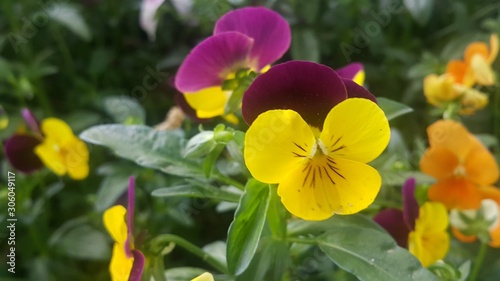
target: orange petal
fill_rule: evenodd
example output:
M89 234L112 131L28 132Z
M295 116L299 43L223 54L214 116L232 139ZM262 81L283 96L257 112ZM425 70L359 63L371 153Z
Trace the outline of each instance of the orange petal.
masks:
M429 139L430 146L435 148L440 147L446 148L453 152L458 158L459 162L462 162L469 153L474 144L474 138L464 126L458 122L451 120L441 120L432 124L427 128L427 132Z
M499 168L497 164L495 159L488 149L481 144L475 137L473 140L473 146L471 149L464 162L464 166L466 173L466 177L471 181L479 185L490 185L496 182L500 175Z
M489 59L489 49L487 45L485 43L481 42L473 42L469 44L464 53L464 56L466 64L469 65L471 62L473 56L476 55L480 55L487 59L488 57Z
M444 180L453 176L453 174L459 163L457 156L453 152L446 148L442 147L431 147L425 152L420 161L420 167L421 171L439 180Z
M453 227L452 228L452 232L455 237L462 242L467 243L471 243L476 241L477 239L477 237L475 236L469 236L465 235L458 230L457 228Z
M462 61L458 60L451 60L447 65L445 73L451 75L449 76L453 77L456 83L462 83L467 68L466 64Z
M428 191L428 198L432 201L437 201L442 203L449 209L475 209L479 208L481 200L481 195L478 188L473 184L463 178L451 178L434 184L433 184Z

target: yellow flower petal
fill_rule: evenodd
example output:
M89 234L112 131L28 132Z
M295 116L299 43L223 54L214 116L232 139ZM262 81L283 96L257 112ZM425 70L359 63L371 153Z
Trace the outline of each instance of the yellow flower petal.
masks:
M488 86L493 85L495 81L495 78L494 73L489 62L488 63L487 57L477 54L479 55L476 55L472 56L471 63L471 68L474 74L475 79L478 84Z
M127 239L127 225L125 221L125 216L127 211L126 208L120 205L116 205L104 211L103 217L103 221L106 228L109 233L117 244L121 244L124 245Z
M75 137L71 129L68 124L67 124L62 120L55 118L48 118L43 120L41 126L41 130L46 138L57 143L62 146L73 139Z
M290 110L270 110L259 115L257 119L251 125L246 134L245 141L244 157L246 165L253 176L258 180L267 183L278 183L299 166L309 154L315 144L315 139L310 127L306 123L297 112Z
M452 101L459 97L460 93L453 87L454 83L454 78L450 75L444 75L438 76L434 74L430 74L424 78L424 94L428 102L429 103L435 106L442 106L443 103L447 102Z
M112 281L128 281L130 276L134 261L134 257L127 258L124 248L124 244L115 243L113 249L112 256L109 268L111 276Z
M40 158L44 165L56 174L60 176L66 174L67 168L65 164L64 159L58 149L59 148L59 144L49 139L45 139L42 143L35 147L35 154Z
M460 100L460 101L462 105L460 112L461 114L465 114L468 115L472 114L476 111L485 107L488 103L488 97L486 94L479 91L475 89L468 88L463 90L463 94L461 99Z
M67 143L66 147L64 148L65 152L64 158L68 173L70 177L76 180L83 179L87 177L89 172L88 159L89 161L89 153L87 147L84 142L79 139L75 137L71 141Z
M356 213L364 209L371 204L380 190L381 182L380 176L375 169L363 163L344 159L334 159L325 155L320 155L310 159L306 160L302 165L291 171L287 177L278 185L278 194L287 210L296 216L306 220L323 220L328 218L335 214L351 214Z
M204 273L193 279L190 281L214 281L213 275L207 272Z
M357 73L356 74L353 79L354 82L361 86L363 86L365 79L365 74L364 70L362 70Z
M492 34L490 37L490 47L488 59L488 61L491 65L494 62L497 57L499 50L499 40L497 34Z
M359 161L365 163L371 161L380 155L388 145L390 137L390 130L387 118L382 110L374 103L366 99L356 98L350 98L340 103L333 108L327 116L324 123L323 131L321 132L320 139L328 150L330 155L337 157Z
M449 248L449 236L446 230L448 223L448 215L446 209L443 204L432 202L426 202L420 209L419 216L415 223L415 230L410 233L409 238L409 251L419 259L425 268L438 260L444 258Z
M198 118L210 118L218 116L223 115L225 106L228 99L228 93L219 86L212 87L206 88L194 93L185 93L184 96L187 102L196 112Z

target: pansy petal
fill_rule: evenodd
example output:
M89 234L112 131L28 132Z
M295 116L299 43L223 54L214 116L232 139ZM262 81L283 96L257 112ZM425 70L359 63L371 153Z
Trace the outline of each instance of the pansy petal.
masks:
M44 142L35 147L35 153L47 168L48 168L56 174L60 176L64 175L68 172L65 160L60 152L56 150L55 151L54 147L59 147L59 143L54 142L52 139L45 138Z
M206 39L199 44L190 52L181 65L177 73L175 80L175 85L178 90L183 93L190 92L190 93L199 91L205 88L216 86L220 86L229 74L237 69L246 67L247 63L247 57L253 44L253 40L247 36L237 32L228 32L212 36Z
M344 215L356 213L364 209L371 204L380 190L381 182L380 176L375 169L363 163L341 159L335 159L333 163L326 156L322 158L314 158L303 163L289 173L285 179L281 181L278 187L278 194L287 210L296 216L306 220L323 220L328 218L335 214L342 214Z
M391 209L385 209L380 212L372 219L384 228L395 240L400 247L406 248L408 241L408 236L410 231L405 224L403 217L403 211L396 209L389 208Z
M86 178L88 176L89 170L88 159L89 161L89 152L87 147L85 143L76 137L74 137L72 141L68 142L65 148L64 161L68 171L69 176L73 179L78 180Z
M36 118L32 112L28 109L27 108L23 108L22 110L21 108L21 113L25 122L26 122L32 131L37 134L41 134L41 132L38 120Z
M211 119L198 118L196 114L196 110L189 105L186 99L184 94L177 92L176 94L175 92L174 100L177 106L179 106L186 115L192 120L198 123L201 123L209 121Z
M124 251L123 246L127 238L127 226L125 220L125 216L127 211L124 206L119 205L115 205L104 212L103 216L103 220L105 227L116 243L122 245L121 251L125 253L125 249Z
M208 272L206 272L202 274L191 280L192 281L214 281L214 279L213 275Z
M447 148L443 147L431 147L427 149L421 158L420 163L420 167L421 171L439 180L443 180L452 177L456 168L458 167L459 161L456 155L452 151Z
M348 98L362 98L370 100L374 102L375 103L377 103L376 97L372 94L365 88L359 85L354 81L346 79L342 79L345 86L348 94Z
M428 126L427 131L429 142L431 147L444 147L448 149L454 153L458 157L459 161L463 161L470 150L473 146L474 142L473 136L469 132L461 123L451 120L440 120Z
M498 180L499 176L499 168L497 163L494 157L489 150L485 147L476 139L474 139L474 144L469 153L464 163L464 166L467 179L468 179L477 184L482 185L490 185L494 183Z
M415 231L412 231L409 236L409 251L419 259L425 268L440 259L444 258L449 248L449 236L446 230L448 223L448 215L445 207L441 203L427 202L420 208L420 215L416 222Z
M419 206L415 196L416 183L414 178L410 178L405 181L402 189L403 199L403 209L404 221L406 225L409 230L414 230L415 226L415 222L419 215Z
M354 80L357 75L361 72L365 73L364 72L364 68L362 64L357 62L355 62L347 65L339 69L335 70L340 77L345 79ZM357 84L361 85L364 83L359 83Z
M50 139L56 142L60 145L64 145L68 142L73 140L75 136L74 135L72 130L68 124L62 120L55 118L48 118L43 120L41 125L41 129L45 137Z
M461 178L451 178L446 180L440 181L432 185L428 191L428 198L432 201L442 202L448 209L476 209L480 207L481 197L477 187L465 179Z
M39 157L35 154L34 150L37 145L41 144L39 140L33 136L21 134L16 134L7 139L4 145L4 150L6 157L11 165L16 169L24 173L31 173L43 167L43 164Z
M314 134L309 127L297 112L290 110L271 110L260 115L253 123L247 131L245 139L244 156L245 162L249 170L257 180L268 183L278 183L289 173L303 161L304 157L308 156L315 142Z
M210 118L218 116L223 115L226 103L228 98L228 94L219 86L215 86L213 87L205 88L197 92L191 93L186 93L184 97L191 108L193 108L196 112L196 116L203 119Z
M478 55L484 57L485 59L489 57L489 49L487 45L485 43L481 42L473 42L469 44L464 52L464 58L466 65L470 65L472 58L476 55Z
M478 84L486 86L490 86L494 84L495 82L495 76L494 72L489 63L487 60L487 58L479 55L474 55L471 60L470 66L474 74L475 79Z
M477 236L473 235L466 235L460 232L456 227L452 227L452 232L455 237L456 238L460 241L466 243L471 243L476 241L477 240Z
M387 118L382 110L373 102L365 99L357 98L351 98L342 102L333 108L326 118L323 130L320 137L321 140L328 150L330 155L362 162L366 163L378 157L388 145L390 137L390 130Z
M250 53L250 57L256 70L259 71L267 65L271 64L280 58L289 48L291 40L291 35L290 26L282 16L272 10L262 7L247 7L229 12L219 19L216 24L214 30L214 34L219 34L234 31L242 33L254 39L254 44Z
M347 98L347 91L340 77L331 68L317 63L302 61L291 61L273 67L265 73L257 77L244 94L242 102L242 113L247 124L252 124L259 114L272 109L291 109L299 113L306 122L311 125L318 128L322 128L324 120L332 108L337 104Z
M133 256L133 265L130 272L130 276L128 280L129 281L140 281L141 279L144 268L145 262L145 258L141 251L137 250L132 250Z
M123 244L115 243L113 247L112 256L110 264L109 269L111 276L111 281L128 281L130 276L131 271L133 267L134 259L127 257L123 248Z

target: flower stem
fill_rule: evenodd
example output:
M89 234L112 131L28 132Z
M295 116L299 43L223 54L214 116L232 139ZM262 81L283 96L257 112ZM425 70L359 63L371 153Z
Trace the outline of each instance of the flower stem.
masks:
M206 262L222 273L230 275L231 274L225 265L208 253L204 251L184 238L175 235L169 234L164 234L158 236L151 241L151 248L155 254L159 252L169 243L174 243L178 245L193 254L199 257Z
M471 281L475 281L479 272L485 257L486 252L488 247L488 244L485 242L481 241L481 245L476 259L470 275L468 280Z

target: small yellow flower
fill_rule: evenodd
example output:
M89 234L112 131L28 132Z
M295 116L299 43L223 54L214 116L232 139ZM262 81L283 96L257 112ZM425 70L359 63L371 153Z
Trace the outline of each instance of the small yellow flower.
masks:
M70 127L62 120L55 118L46 118L41 125L41 130L45 137L42 143L35 148L36 155L41 159L45 166L60 176L65 175L67 172L72 179L79 180L86 178L89 172L88 159L89 161L89 152L84 142L74 135Z
M207 272L204 273L193 279L190 281L214 281L213 275Z
M444 258L449 249L449 235L446 231L448 224L448 215L445 206L436 202L425 202L420 208L418 217L415 223L415 227L414 231L410 232L408 243L410 252L418 258L424 267L426 267L443 258Z
M455 89L454 84L454 80L451 76L447 75L442 75L430 74L424 78L424 94L428 102L433 105L438 107L442 107L446 103L456 100L461 94Z

